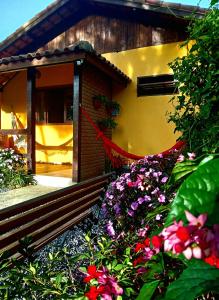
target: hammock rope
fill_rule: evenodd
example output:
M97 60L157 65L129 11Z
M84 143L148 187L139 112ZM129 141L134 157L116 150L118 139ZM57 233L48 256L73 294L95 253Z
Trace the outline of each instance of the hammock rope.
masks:
M84 116L96 132L97 134L97 140L100 139L102 140L105 151L113 166L114 167L120 167L125 164L127 164L127 159L129 162L129 160L133 161L142 159L146 156L141 156L130 153L126 151L114 143L108 138L104 135L104 134L98 127L84 108L80 107L82 115ZM181 141L178 141L174 146L167 150L160 153L164 156L166 156L177 150L178 151L182 149L185 145L185 142ZM114 151L117 155L113 154Z

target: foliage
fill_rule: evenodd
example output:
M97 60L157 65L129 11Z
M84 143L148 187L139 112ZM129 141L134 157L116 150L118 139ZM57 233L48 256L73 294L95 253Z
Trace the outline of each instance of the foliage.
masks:
M21 154L17 154L13 149L7 149L0 149L0 189L11 189L20 187L35 183L35 181L32 175L27 173L25 169L25 162L23 157Z
M106 128L115 129L117 125L117 123L111 118L105 118L107 119L103 119L99 121L98 120L98 125L101 130L108 129Z
M219 194L219 184L218 180L219 176L219 159L209 160L206 164L201 164L194 173L189 176L183 183L179 189L172 205L172 207L166 222L166 224L170 224L174 220L184 219L184 211L187 210L195 214L206 213L206 211L214 224L218 220L219 210L218 198Z
M188 41L182 45L188 47L188 55L177 59L170 64L173 70L176 83L180 93L178 96L173 98L173 104L175 107L174 113L170 113L169 120L175 123L175 130L181 133L181 139L187 141L188 148L190 152L195 152L199 155L202 153L213 153L217 151L219 147L219 86L218 82L219 74L218 68L219 64L219 51L218 47L219 25L219 10L212 7L206 15L202 19L194 18L189 27L189 36Z

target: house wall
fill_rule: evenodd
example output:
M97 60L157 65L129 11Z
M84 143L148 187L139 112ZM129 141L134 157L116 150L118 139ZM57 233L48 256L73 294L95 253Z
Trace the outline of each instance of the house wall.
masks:
M43 47L44 50L48 49L63 48L80 40L86 40L90 42L96 51L102 54L132 79L132 83L125 89L120 89L114 88L113 96L121 105L121 113L117 120L119 125L113 133L113 141L128 151L141 155L158 153L174 145L177 137L174 133L174 128L172 124L168 124L166 116L166 112L172 109L171 105L169 102L171 96L159 96L137 97L137 77L140 76L164 74L171 73L168 63L186 50L179 49L179 41L185 40L186 36L185 29L179 26L165 27L165 25L161 28L123 19L100 16L89 16L79 22L52 40Z
M73 155L72 156L73 142L73 126L68 124L47 124L43 125L36 125L36 161L40 162L51 163L72 163L72 159Z
M80 139L81 143L80 150L80 164L81 180L84 180L103 174L105 169L105 162L106 156L101 140L97 140L97 134L85 117L81 115ZM98 70L94 67L89 65L85 65L83 69L82 77L81 96L82 105L89 114L93 121L96 122L104 118L107 118L108 116L104 107L103 106L97 110L93 107L92 97L99 94L104 95L111 99L111 79ZM111 139L111 130L108 128L105 134Z
M121 114L117 119L119 126L113 133L113 141L126 150L132 153L140 155L152 154L159 153L169 148L174 145L177 137L174 133L174 125L167 123L166 111L171 111L172 107L169 101L173 95L166 95L137 97L137 76L145 76L171 73L171 70L167 64L180 55L186 55L186 48L180 49L178 43L172 43L161 45L141 48L115 53L104 54L104 56L131 78L132 82L123 90L114 89L113 98L121 104Z
M27 124L26 112L27 90L27 75L26 71L20 71L7 83L2 92L1 111L1 129L12 129L12 113L16 113L18 128L26 128Z
M109 52L120 51L148 46L155 45L185 40L186 36L185 30L175 26L163 27L162 28L144 24L133 20L128 20L126 19L92 15L85 18L46 44L42 49L45 50L59 48L63 48L81 40L85 40L91 43L96 51L99 53L104 53Z
M36 162L55 163L72 163L73 157L73 124L36 124ZM38 74L36 82L36 88L45 88L61 86L69 85L73 85L73 63L71 64L65 64L56 66L44 67L38 68Z

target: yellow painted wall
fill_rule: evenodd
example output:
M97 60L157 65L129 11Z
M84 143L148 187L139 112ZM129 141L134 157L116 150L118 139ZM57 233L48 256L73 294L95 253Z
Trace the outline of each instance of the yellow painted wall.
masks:
M69 124L44 124L42 125L36 124L36 161L52 163L72 163L73 135L73 125ZM26 71L21 71L5 86L0 98L1 104L1 129L12 129L12 112L17 114L17 128L26 128L27 124L26 106L27 94L26 96L27 86L26 88L27 76ZM40 72L40 76L36 81L36 87L39 88L69 85L73 83L73 64L65 64L65 65L37 68ZM21 141L18 145L22 152L26 152L26 141ZM68 140L69 142L65 144Z
M73 63L69 64L61 64L57 66L52 66L37 68L38 72L39 70L39 75L36 81L36 87L39 88L52 86L71 85L73 82Z
M132 153L140 155L153 154L161 152L169 148L175 144L176 138L173 132L175 126L167 123L166 112L172 109L171 104L169 102L171 96L151 96L137 97L137 77L171 73L171 70L167 64L180 55L186 55L186 49L180 49L178 43L171 43L162 45L140 48L114 53L103 54L103 55L133 80L126 89L114 89L113 98L121 104L121 112L119 117L117 118L118 126L113 133L113 141L123 148Z
M12 113L16 113L17 118L18 122L21 125L17 128L26 128L26 101L27 97L26 90L26 86L27 76L26 71L20 71L14 78L10 80L6 86L4 88L2 93L1 110L1 129L12 129Z
M73 126L69 124L47 124L43 125L36 125L36 162L57 163L72 163L73 136Z

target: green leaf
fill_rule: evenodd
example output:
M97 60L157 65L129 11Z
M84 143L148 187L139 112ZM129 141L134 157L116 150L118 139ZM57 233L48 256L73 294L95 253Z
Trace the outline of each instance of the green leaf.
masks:
M113 270L119 271L123 269L124 267L124 265L123 264L119 264L113 268L115 269Z
M138 300L150 300L154 293L160 281L158 280L154 280L156 281L152 281L144 284L140 291L140 292L137 298L135 299Z
M30 263L30 268L29 268L32 274L35 275L36 274L36 270Z
M176 164L172 172L172 177L175 182L181 179L187 175L192 172L196 169L197 169L197 163L195 161L187 160L186 161L179 163Z
M210 291L217 293L219 292L218 286L219 278L219 270L211 266L200 260L193 260L187 269L185 269L178 279L173 282L168 286L167 291L165 296L165 300L192 300L201 295Z
M217 201L219 194L219 159L214 159L202 165L192 174L186 179L180 187L174 200L172 204L171 210L168 216L166 221L165 226L169 226L173 221L174 219L179 220L185 220L185 210L189 210L192 214L197 215L204 213L208 213L208 224L210 225L218 222L219 206Z

